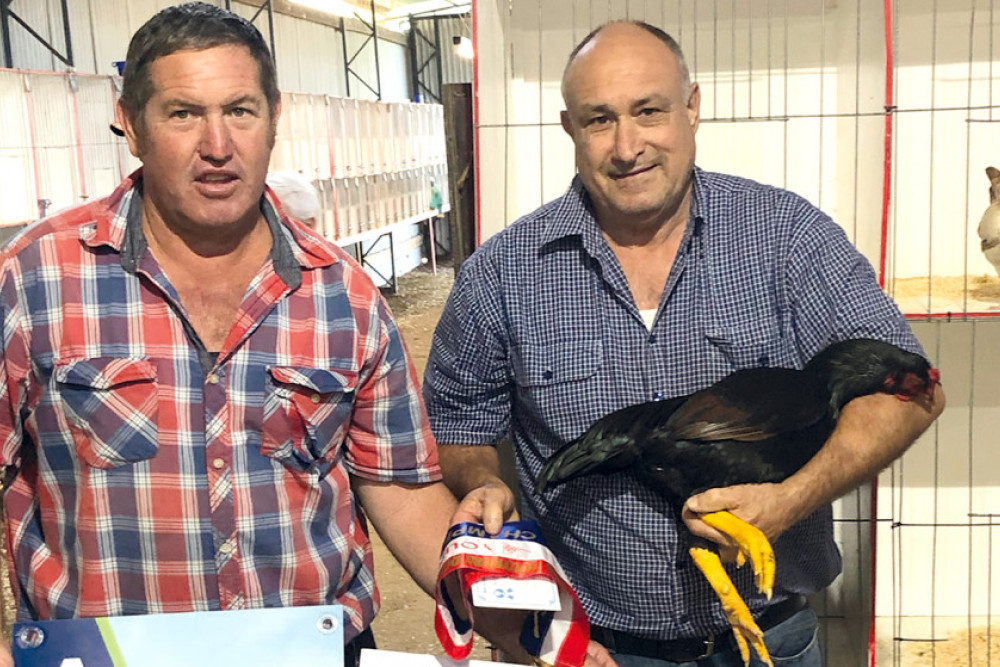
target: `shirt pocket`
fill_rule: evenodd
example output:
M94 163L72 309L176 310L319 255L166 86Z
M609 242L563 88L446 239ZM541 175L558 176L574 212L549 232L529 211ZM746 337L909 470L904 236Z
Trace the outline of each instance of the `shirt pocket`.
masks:
M778 321L763 319L755 322L744 322L726 327L719 327L708 334L708 339L719 352L731 370L764 367L796 367L797 359L788 339L783 337Z
M598 416L591 413L599 407L592 397L602 364L602 345L599 339L586 340L528 343L521 345L514 358L515 380L519 388L518 395L519 407L554 433L560 440L569 441Z
M294 471L301 472L316 468L320 477L325 476L340 453L340 445L346 437L354 404L357 373L296 366L269 366L268 370L270 384L266 392L262 436L262 453Z
M146 359L102 357L72 360L57 365L54 374L58 387L58 392L70 426L78 455L92 467L107 469L118 467L152 458L158 451L158 384L155 364Z

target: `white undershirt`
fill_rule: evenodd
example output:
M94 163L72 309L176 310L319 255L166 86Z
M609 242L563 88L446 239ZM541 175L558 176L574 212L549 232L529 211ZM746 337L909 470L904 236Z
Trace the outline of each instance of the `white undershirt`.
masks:
M651 330L655 319L656 314L658 309L654 308L639 311L647 327L647 329Z

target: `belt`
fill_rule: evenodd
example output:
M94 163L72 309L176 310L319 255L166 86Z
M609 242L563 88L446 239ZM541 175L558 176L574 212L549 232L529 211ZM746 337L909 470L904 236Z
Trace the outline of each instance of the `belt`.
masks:
M690 662L707 658L717 651L736 646L731 630L719 635L710 635L706 637L660 640L636 636L628 633L599 626L592 625L590 629L592 639L603 645L611 652L645 657L673 662ZM758 626L765 632L790 618L808 606L807 598L802 595L794 595L767 607L757 620Z

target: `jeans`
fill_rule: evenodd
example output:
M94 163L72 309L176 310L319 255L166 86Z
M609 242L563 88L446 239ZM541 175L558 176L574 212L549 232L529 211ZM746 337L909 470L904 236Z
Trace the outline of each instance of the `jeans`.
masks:
M343 663L344 667L359 667L361 650L365 648L376 649L376 644L372 629L368 627L353 639L345 645Z
M766 632L763 637L775 667L823 667L824 663L822 651L818 637L818 620L814 610L806 608ZM743 662L734 640L730 640L728 645L720 647L712 656L695 662L686 662L680 663L638 656L615 653L611 655L620 667L743 667ZM765 667L751 646L751 658L750 667Z

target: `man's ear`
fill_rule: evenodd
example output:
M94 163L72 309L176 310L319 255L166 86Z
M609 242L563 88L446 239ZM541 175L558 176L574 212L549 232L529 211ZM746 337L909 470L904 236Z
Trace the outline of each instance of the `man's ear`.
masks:
M116 123L123 132L132 155L141 159L142 151L142 143L140 139L140 131L137 129L136 124L126 111L120 99L116 104L115 117Z
M697 131L700 121L700 88L697 83L692 83L687 104L687 111L690 123L694 131Z
M575 128L573 127L572 120L567 109L560 112L560 119L562 127L564 130L570 137L575 139Z
M278 124L282 109L281 101L281 97L279 96L273 112L273 117L271 117L269 143L271 148L275 147Z

